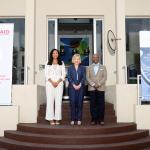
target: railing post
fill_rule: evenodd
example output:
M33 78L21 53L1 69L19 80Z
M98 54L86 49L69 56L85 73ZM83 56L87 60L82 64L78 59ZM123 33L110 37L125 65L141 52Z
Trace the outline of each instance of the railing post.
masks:
M125 80L125 84L127 84L127 66L123 66L122 69L124 69L124 74Z
M137 105L141 105L141 88L140 83L141 75L137 75L137 90L138 98Z
M25 69L25 84L28 84L28 76L29 66L26 66Z

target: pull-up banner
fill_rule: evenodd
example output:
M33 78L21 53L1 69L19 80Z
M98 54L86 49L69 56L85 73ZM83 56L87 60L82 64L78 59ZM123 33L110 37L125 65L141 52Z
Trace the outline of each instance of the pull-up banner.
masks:
M142 99L140 100L145 101L150 101L150 31L140 31L140 52L141 68L141 95Z
M7 24L1 23L0 24L0 105L11 105L11 97L12 79L12 67L13 49L13 42L14 28L14 24L6 23Z

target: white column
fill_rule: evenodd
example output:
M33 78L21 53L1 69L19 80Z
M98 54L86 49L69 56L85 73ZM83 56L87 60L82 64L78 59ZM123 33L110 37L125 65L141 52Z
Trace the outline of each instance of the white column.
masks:
M116 54L117 60L116 64L117 70L117 84L125 84L126 82L126 53L125 32L125 0L116 0L116 28L117 38L121 38L121 40L117 40L117 50Z
M35 63L34 65L35 61L35 0L26 0L26 6L25 23L25 83L28 84L34 84L35 76Z

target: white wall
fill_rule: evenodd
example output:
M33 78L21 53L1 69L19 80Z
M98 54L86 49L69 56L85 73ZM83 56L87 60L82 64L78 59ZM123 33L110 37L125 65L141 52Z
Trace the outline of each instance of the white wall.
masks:
M15 130L17 129L18 119L18 106L0 106L0 136L4 136L4 130Z
M12 91L12 95L13 105L19 106L19 122L22 123L35 123L37 122L37 118L39 107L39 105L45 102L45 100L44 87L39 86L35 85L14 85Z
M35 123L37 122L37 118L39 107L41 104L45 103L46 98L45 97L45 87L34 85L13 85L12 90L12 106L0 106L0 136L3 136L4 134L4 130L16 130L17 128L17 124L20 123Z
M37 110L39 110L40 105L44 103L46 103L46 93L45 86L39 86L38 84L37 89Z
M150 16L150 11L149 7L150 5L150 1L148 0L125 0L126 12L126 16L136 16L134 17L139 16Z
M135 122L135 106L137 103L137 85L116 85L116 108L117 122Z
M137 105L136 108L136 118L137 128L140 129L149 129L150 131L150 121L149 117L150 111L150 105Z
M114 106L117 118L117 122L135 122L135 107L137 103L137 85L130 85L125 84L121 85L107 86L106 91L106 101L107 101L114 104Z
M0 17L6 17L4 16L10 17L25 16L25 0L0 0Z
M16 130L17 128L17 124L20 123L35 123L37 122L37 118L39 107L41 104L45 103L46 98L45 97L45 87L41 86L33 85L13 85L12 88L12 106L0 106L0 136L3 136L4 134L4 130Z
M117 85L107 86L105 94L106 98L106 101L114 104L114 106L117 118L117 122L134 122L137 124L137 128L140 129L149 129L150 131L150 121L148 117L150 113L150 105L137 105L137 85L133 85L133 84L131 85Z
M105 98L107 102L114 104L114 108L116 111L116 95L117 97L116 90L116 86L114 85L109 85L111 86L106 86L105 94Z

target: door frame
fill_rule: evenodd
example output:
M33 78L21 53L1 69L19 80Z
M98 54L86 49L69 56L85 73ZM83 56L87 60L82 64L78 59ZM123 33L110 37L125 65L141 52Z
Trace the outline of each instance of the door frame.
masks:
M58 37L59 39L58 30L58 19L65 18L67 19L72 18L89 18L93 19L93 46L94 54L97 53L96 33L96 21L102 21L102 56L103 56L102 60L102 64L104 64L105 57L104 52L105 51L104 48L104 18L101 16L97 17L96 15L96 17L92 16L94 17L88 16L90 17L84 16L86 17L82 16L81 17L77 16L72 16L74 17L70 16L56 17L55 18L51 17L48 16L47 19L47 39L46 37L47 41L46 40L47 44L47 48L46 52L47 56L46 54L47 59L45 60L48 60L48 52L49 54L48 45L48 22L50 21L54 21L55 23L55 47L57 50L58 46Z

